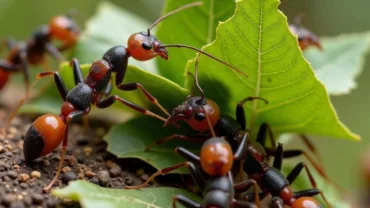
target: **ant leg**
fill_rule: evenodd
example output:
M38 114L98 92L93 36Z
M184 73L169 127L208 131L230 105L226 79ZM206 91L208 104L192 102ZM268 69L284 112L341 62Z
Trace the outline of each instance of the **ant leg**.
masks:
M280 171L281 171L283 159L283 145L282 143L278 143L278 147L276 148L275 155L273 163L273 167L279 170Z
M176 202L177 202L183 205L184 207L189 208L202 208L202 205L182 195L177 195L173 198L172 207L175 208L176 208Z
M175 147L175 152L179 154L187 160L191 162L196 164L200 164L200 157L196 155L188 150L182 147L177 147L176 149Z
M64 57L60 52L58 48L54 46L55 45L51 43L47 43L46 46L46 50L59 62L61 62L65 60Z
M132 109L146 115L154 117L165 122L166 122L166 119L148 110L143 108L120 97L116 95L113 95L99 101L96 103L96 107L101 108L106 108L110 106L117 101L118 101Z
M143 87L140 83L129 83L125 84L121 84L116 87L119 89L125 91L131 91L139 89L142 91L147 99L154 104L163 112L169 117L171 116L167 111L158 101L154 96L150 94L150 92Z
M36 75L36 79L32 85L33 86L36 82L38 80L47 76L53 75L54 77L54 81L57 87L59 93L64 102L65 100L66 102L66 97L68 93L68 91L61 76L60 76L58 72L44 72ZM8 126L12 120L18 113L19 110L28 98L27 94L24 98L20 99L19 103L16 107L11 113L8 119L7 118L7 122L6 126Z
M128 189L138 189L142 188L148 184L150 182L156 177L160 175L163 175L168 173L172 171L180 168L185 166L189 166L190 163L188 162L182 162L184 163L179 163L169 167L159 170L148 178L145 182L139 185L135 186L126 186L123 188Z
M310 197L315 196L321 193L321 190L319 189L309 189L307 190L306 190L294 192L294 197L299 198L305 196Z
M53 179L49 184L48 186L43 189L45 191L43 192L48 192L59 177L60 173L62 169L65 155L66 149L67 151L68 139L68 128L70 123L77 120L82 119L80 118L84 115L84 111L75 111L68 115L68 116L66 119L66 125L65 136L63 141L62 148L60 152L60 157L58 166L57 171Z
M66 126L65 135L62 146L62 149L60 151L60 157L58 166L57 171L53 179L49 184L49 185L43 188L44 192L49 192L49 191L58 178L60 174L61 170L63 166L64 159L66 150L67 150L68 140L68 123Z
M256 208L260 206L258 204L257 207L254 203L242 201L239 201L235 199L234 198L231 204L231 207L236 208Z
M272 148L276 149L276 141L274 136L273 135L272 131L270 127L267 123L262 123L260 127L258 132L257 139L256 141L262 145L264 147L266 147L266 140L267 136L266 133L268 133L269 134L270 142L272 146Z
M272 205L272 207L275 208L283 208L284 206L282 199L279 197L274 197L271 199Z
M80 67L79 61L75 58L74 57L70 63L70 65L71 65L73 69L75 85L79 84L77 83L82 83L83 81L82 71Z
M241 126L243 130L246 130L246 123L245 112L243 106L246 102L255 100L256 99L262 100L265 101L266 104L269 102L263 98L259 97L256 97L250 96L248 97L247 97L237 103L236 112L236 118L238 122Z
M244 156L246 150L245 146L246 146L249 134L248 133L244 133L240 143L239 144L238 148L236 149L233 158L234 156L234 160L238 160L241 159L242 156Z
M147 151L151 150L154 146L158 146L168 141L175 139L185 140L187 141L204 142L204 140L206 140L210 138L208 137L200 137L202 136L196 137L192 137L184 135L176 134L174 134L156 141L152 143L145 148L145 151Z
M236 193L241 193L246 191L250 189L250 187L254 186L254 201L257 205L259 208L260 204L260 200L258 190L258 185L256 181L252 179L249 179L247 180L237 184L234 184L234 189Z
M206 185L206 181L203 174L201 168L200 170L199 166L195 166L194 163L190 163L188 167L189 167L190 173L194 182L196 185L200 190L204 190L204 189Z
M303 168L305 169L310 181L311 184L316 190L317 186L316 182L309 169L304 162L299 162L295 167L290 173L287 177L289 184L292 184L297 177L299 175ZM329 207L331 207L329 203L323 193L321 192L320 194L328 206Z

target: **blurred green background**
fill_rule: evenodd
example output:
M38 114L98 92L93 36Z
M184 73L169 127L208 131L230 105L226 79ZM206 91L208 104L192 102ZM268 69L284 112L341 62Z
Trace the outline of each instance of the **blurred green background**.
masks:
M334 105L342 122L346 124L352 131L362 136L362 142L325 138L315 138L315 142L323 159L326 169L330 177L339 184L346 188L358 190L361 184L360 159L362 153L370 148L370 125L370 104L369 93L367 90L370 86L370 82L366 81L370 75L370 58L368 56L363 73L357 79L358 87L350 95L338 96L331 98ZM368 15L368 8L370 8L370 0L283 0L281 8L286 15L291 19L297 15L304 14L302 24L321 36L331 36L343 33L350 33L370 30L370 15ZM21 0L0 0L0 38L3 39L10 35L18 39L25 39L41 24L47 23L52 15L63 14L72 8L76 8L82 15L80 19L80 25L94 13L99 0L79 1L68 0L60 1L38 0L27 1ZM134 1L124 0L112 0L110 1L137 14L151 21L158 17L161 11L163 0L138 0ZM291 146L297 146L302 147L294 142ZM126 40L122 40L122 44L126 44Z

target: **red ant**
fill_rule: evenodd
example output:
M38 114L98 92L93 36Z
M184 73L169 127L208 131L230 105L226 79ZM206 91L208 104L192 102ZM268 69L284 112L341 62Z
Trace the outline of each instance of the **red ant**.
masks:
M125 189L139 189L145 186L157 176L166 174L176 169L186 166L190 169L190 173L195 183L203 192L203 199L201 203L196 202L182 195L174 196L172 205L175 208L177 202L189 208L215 207L216 208L230 207L241 208L246 208L257 207L253 203L236 200L234 196L236 188L241 193L249 189L253 184L255 188L255 202L259 208L259 196L257 192L257 183L253 180L248 180L240 184L234 184L232 175L230 171L233 165L233 160L239 160L244 155L245 151L244 145L247 143L248 135L244 135L239 145L234 154L230 145L224 138L216 137L213 133L213 137L207 140L203 145L200 152L200 157L182 147L176 147L175 152L179 154L189 161L181 163L162 169L155 173L146 181L142 184L137 186L126 186ZM210 120L205 113L205 115L209 126L210 124Z
M282 143L278 143L273 164L273 168L269 166L265 159L266 153L261 149L254 149L248 148L247 152L248 156L244 167L248 167L247 171L249 179L253 179L258 182L262 191L260 195L261 200L270 193L272 196L272 203L274 208L283 208L283 205L287 205L293 208L318 208L322 207L312 196L320 194L328 205L330 207L326 199L321 190L317 189L315 181L310 171L303 162L297 164L287 177L284 177L281 172L284 151ZM297 177L304 167L309 177L309 179L314 188L302 191L293 192L289 186ZM245 197L247 200L251 197L247 194Z
M294 23L290 24L289 23L289 28L293 34L297 35L298 37L298 42L300 47L302 51L306 50L308 47L313 46L317 47L318 49L322 50L322 47L320 42L319 37L312 32L305 28L301 26L300 21L301 23L301 17L299 16L298 15L295 19Z
M29 64L35 65L42 64L46 64L46 60L45 57L46 53L50 53L56 60L60 61L64 60L62 52L74 46L80 33L79 28L69 15L65 16L57 16L51 19L48 25L44 25L35 31L30 39L26 42L17 43L11 38L5 41L4 42L9 50L9 53L6 59L0 60L0 90L4 87L11 75L11 73L18 72L22 72L24 75L24 80L26 87L26 94L28 95L30 87L29 80ZM63 45L56 47L51 41L54 39L62 41Z
M47 191L52 187L59 175L63 165L64 157L67 148L68 140L68 127L71 122L78 120L89 113L92 104L99 108L107 108L117 101L141 113L166 121L164 118L130 102L123 99L116 95L112 95L108 96L112 88L109 82L111 74L111 66L104 60L98 60L91 65L89 73L85 79L83 79L81 70L77 59L72 59L71 64L73 67L74 78L76 86L69 91L66 88L63 80L57 72L45 72L38 74L36 79L40 79L47 76L53 75L55 83L64 102L61 108L61 113L58 115L49 114L43 115L36 119L28 130L25 136L23 148L25 159L28 162L48 154L54 150L62 143L62 149L60 155L60 159L56 175L50 183L44 190ZM151 100L157 100L144 89L143 90L144 94Z

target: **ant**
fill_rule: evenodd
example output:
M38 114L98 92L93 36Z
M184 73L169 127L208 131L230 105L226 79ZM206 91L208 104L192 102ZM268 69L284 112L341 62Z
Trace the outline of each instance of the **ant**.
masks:
M283 208L283 205L287 205L293 208L318 208L322 207L312 196L320 194L329 207L330 206L326 198L320 190L316 188L316 183L311 173L305 164L301 162L294 167L286 178L281 172L284 151L282 143L278 143L272 168L269 166L265 159L266 154L261 148L260 150L248 148L247 152L248 156L244 167L248 167L247 171L249 179L253 179L258 182L261 189L260 198L262 199L270 193L272 196L272 203L274 208ZM293 183L304 167L305 169L310 181L314 188L297 192L293 192L289 186ZM250 194L245 195L245 199L248 200Z
M267 105L268 101L259 97L249 97L245 98L239 102L236 107L236 119L228 115L221 115L219 107L216 102L205 98L204 93L199 84L198 78L198 68L199 56L198 56L195 63L195 84L201 95L202 96L193 96L194 92L180 105L173 109L171 116L166 121L165 125L175 124L179 121L184 121L194 130L202 133L206 133L214 130L217 136L221 136L225 137L235 151L244 135L250 135L246 127L246 121L245 112L243 106L246 102L258 99L264 101ZM272 131L267 123L263 123L260 127L257 136L256 142L250 141L247 143L247 147L250 151L263 152L267 151L268 157L275 155L276 147L276 143ZM309 154L301 150L288 150L283 152L283 157L286 158L296 157L301 155L305 156L323 178L335 185L326 174L321 165L317 164ZM146 152L155 146L176 138L189 141L203 141L208 138L204 135L192 136L174 134L167 137L160 139L146 147ZM314 146L304 135L301 139L310 148L315 155L318 155ZM273 148L267 148L266 145L267 132L269 134L270 142ZM206 116L209 117L211 129L207 123ZM242 161L240 169L241 171L244 165Z
M112 88L109 82L111 74L110 65L104 60L99 60L93 63L90 68L89 73L85 79L83 79L81 69L77 59L73 59L70 64L72 64L75 83L75 85L69 92L66 87L63 80L60 76L58 72L44 72L37 75L36 80L40 79L44 77L53 75L58 91L64 102L61 107L61 112L59 115L47 114L41 116L35 120L26 133L24 140L23 151L26 162L30 162L35 159L46 155L55 150L62 142L62 148L60 154L60 158L57 172L54 178L47 187L44 188L44 191L48 191L57 179L63 166L64 156L67 149L68 139L68 127L70 123L78 120L89 113L92 105L94 105L98 108L107 108L117 101L138 112L166 121L164 118L154 113L115 95L108 96ZM150 99L155 100L148 92L144 90L145 95Z
M300 47L302 51L306 50L308 47L313 46L317 47L320 50L322 50L322 46L320 42L319 37L312 32L305 28L301 26L301 16L296 16L295 19L294 23L290 24L289 23L289 28L293 34L297 35L298 37L298 42Z
M253 185L255 188L255 202L259 208L259 196L257 192L257 183L253 180L248 180L242 183L234 185L232 175L230 171L233 165L233 161L238 160L244 155L245 151L244 147L248 139L248 135L244 135L239 145L234 154L230 145L225 139L215 136L214 132L212 132L212 138L208 139L202 146L199 156L182 147L176 147L175 152L186 158L187 162L180 163L160 170L155 173L146 181L142 184L137 186L126 186L125 189L139 189L145 186L157 176L166 174L176 169L187 166L189 169L194 182L203 192L203 199L201 203L192 200L182 195L174 196L172 205L175 208L177 202L189 208L215 207L216 208L232 207L237 208L253 208L257 206L250 202L239 201L234 198L236 188L241 193L249 189ZM208 125L211 125L210 120L207 116Z
M11 75L11 73L18 72L22 72L24 76L24 80L26 87L26 93L28 97L30 88L29 75L29 64L35 65L42 64L45 66L46 62L45 56L47 52L52 55L56 60L60 62L64 60L63 55L60 53L75 46L76 41L80 34L80 31L73 19L68 15L63 16L56 16L51 19L48 25L43 25L35 31L30 39L26 42L15 43L15 39L9 38L2 43L8 46L7 47L9 51L7 58L0 60L0 90L4 87ZM62 45L58 47L51 42L54 39L61 41Z
M24 148L25 159L29 162L37 158L45 155L57 148L63 140L61 155L57 172L53 180L44 190L47 191L52 187L59 175L62 167L68 140L68 124L81 118L89 113L91 104L99 108L107 108L117 101L139 112L159 119L165 122L167 120L156 114L119 97L116 95L109 95L111 91L112 87L111 81L112 73L116 73L115 83L118 89L126 91L130 91L140 89L149 100L163 111L166 115L170 115L154 97L139 83L134 83L122 84L123 79L127 68L128 58L131 56L136 59L141 60L148 60L158 55L164 58L168 58L167 52L165 48L154 36L150 35L150 29L163 19L175 13L183 10L189 7L201 5L201 2L195 2L181 7L160 18L148 28L147 36L143 33L136 33L129 38L128 47L120 46L113 47L104 54L103 58L92 63L87 77L83 79L80 67L77 59L73 59L71 63L73 70L75 84L76 86L68 92L60 75L56 72L46 72L38 74L36 80L46 76L53 75L58 90L64 102L61 108L61 113L59 116L47 114L36 119L33 124L29 129L25 137ZM216 60L238 71L239 70L205 52L190 46L180 45L174 45L174 47L186 47L191 48Z

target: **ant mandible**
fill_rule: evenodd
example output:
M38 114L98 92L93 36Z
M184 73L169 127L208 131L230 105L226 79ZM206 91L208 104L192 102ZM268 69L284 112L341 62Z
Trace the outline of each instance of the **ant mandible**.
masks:
M43 25L35 31L30 39L26 42L17 43L11 38L9 38L3 42L9 50L7 58L0 60L0 89L3 88L9 79L12 73L17 72L22 72L24 75L24 80L26 87L26 95L28 96L30 88L29 75L29 64L35 65L42 64L46 65L46 61L45 56L47 52L60 62L64 60L62 52L74 46L80 34L80 31L76 24L68 14L64 16L56 16L51 19L48 25ZM63 44L59 47L55 46L52 42L53 39L60 40Z
M146 181L142 184L137 186L126 186L125 189L139 189L145 186L157 176L166 174L176 169L186 166L189 168L193 181L203 193L203 199L201 203L192 200L182 195L178 195L173 198L173 207L175 208L177 202L189 208L213 207L218 208L232 207L239 208L253 208L257 206L249 202L239 201L234 198L236 188L240 194L254 185L255 191L255 202L259 208L259 196L257 192L258 186L254 180L248 180L240 184L234 184L232 175L230 171L233 165L233 160L239 160L244 155L245 151L244 147L248 139L248 135L244 136L234 154L230 145L225 139L215 136L212 130L212 138L208 139L202 146L200 153L200 157L182 147L176 147L175 152L186 158L187 162L180 163L163 169L155 173ZM207 114L205 114L209 126L211 124Z
M26 133L24 140L23 150L26 162L30 162L35 159L46 155L55 150L62 142L62 148L60 154L60 159L56 175L50 183L44 190L48 191L56 181L61 171L68 142L68 127L71 122L78 120L89 113L92 104L99 108L107 108L117 101L141 113L166 121L164 118L154 113L115 95L109 95L112 87L109 83L109 79L111 74L110 67L105 60L100 60L93 63L90 68L89 73L85 79L83 79L81 69L77 59L70 61L73 68L74 79L76 85L69 92L66 88L63 80L60 76L58 72L45 72L38 74L36 79L40 79L44 77L53 75L58 91L64 102L61 107L61 113L58 115L49 114L43 115L35 120ZM156 99L144 90L145 95L152 100Z
M289 28L293 34L297 35L299 45L302 51L306 50L308 47L313 46L317 47L320 50L322 50L322 46L319 37L312 32L302 26L301 25L301 16L297 16L294 20L294 23L290 24L289 23Z
M306 165L302 162L296 165L286 178L281 172L284 151L282 143L278 143L272 168L270 167L264 158L265 154L263 151L254 149L255 150L247 149L248 158L244 167L249 166L248 172L248 178L253 179L257 181L262 191L259 195L260 195L261 200L269 194L273 195L272 202L274 208L283 208L283 205L287 205L293 208L320 208L322 207L312 196L320 194L329 207L331 207L321 190L317 189L315 180ZM293 183L304 167L311 183L314 188L306 190L295 192L290 188L290 184ZM248 200L250 198L250 194L246 194L244 199Z

